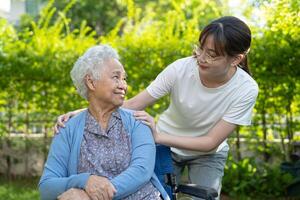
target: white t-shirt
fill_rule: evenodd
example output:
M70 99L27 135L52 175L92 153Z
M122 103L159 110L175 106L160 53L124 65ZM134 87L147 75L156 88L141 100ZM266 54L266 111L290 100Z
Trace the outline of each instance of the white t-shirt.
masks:
M230 80L222 86L215 88L208 88L203 85L200 80L197 62L193 57L186 57L178 60L166 67L147 88L147 90L151 96L157 99L167 94L170 94L171 100L169 107L161 114L157 123L157 130L171 135L186 136L190 136L194 137L204 135L208 133L216 123L222 119L228 122L239 125L250 125L252 112L258 93L258 86L254 79L243 70L238 67L236 72ZM228 143L225 141L217 148L210 152L189 151L172 147L172 151L178 154L189 156L206 154L218 151Z

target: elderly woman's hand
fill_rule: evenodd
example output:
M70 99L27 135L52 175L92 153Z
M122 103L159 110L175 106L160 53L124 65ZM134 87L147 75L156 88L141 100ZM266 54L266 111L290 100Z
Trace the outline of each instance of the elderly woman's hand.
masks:
M146 125L148 125L149 126L151 130L155 141L157 142L158 137L159 135L156 129L156 124L154 118L146 112L144 111L138 111L134 112L134 115L137 120L139 120Z
M116 192L116 190L112 184L107 178L95 175L91 175L88 180L86 186L85 190L92 200L112 200L113 197Z
M75 188L72 188L68 190L59 196L58 195L57 200L90 200L89 196L87 194L84 190Z

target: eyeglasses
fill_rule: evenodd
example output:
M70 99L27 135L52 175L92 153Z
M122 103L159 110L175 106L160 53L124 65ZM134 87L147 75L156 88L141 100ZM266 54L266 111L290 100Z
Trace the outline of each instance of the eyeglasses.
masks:
M215 62L216 61L222 57L220 56L214 57L210 55L206 52L204 51L206 50L201 49L201 47L197 45L194 45L193 54L194 58L200 57L204 52L204 55L202 59L203 59L203 61L209 64L211 64Z

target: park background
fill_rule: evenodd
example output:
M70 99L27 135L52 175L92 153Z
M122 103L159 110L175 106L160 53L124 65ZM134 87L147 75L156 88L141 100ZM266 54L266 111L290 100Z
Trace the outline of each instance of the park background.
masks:
M223 182L223 197L227 199L283 199L288 198L299 199L300 169L299 159L300 125L300 16L299 12L300 0L239 0L238 4L228 0L151 0L83 0L37 1L40 6L39 11L23 15L16 25L0 17L0 199L39 199L37 184L53 134L52 128L58 115L88 105L77 93L68 74L76 59L90 46L102 43L108 43L118 50L128 75L128 99L143 89L169 64L177 59L191 55L193 44L197 43L199 34L202 28L213 19L226 15L238 16L251 26L253 37L249 58L252 75L259 85L260 91L253 115L253 125L249 127L239 127L231 136L229 140L231 148L225 171ZM157 117L168 105L169 98L164 98L146 111Z

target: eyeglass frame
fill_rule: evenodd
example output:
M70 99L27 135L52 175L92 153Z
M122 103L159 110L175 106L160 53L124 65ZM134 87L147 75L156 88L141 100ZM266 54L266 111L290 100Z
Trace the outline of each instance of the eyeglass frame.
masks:
M206 53L204 55L203 61L204 60L206 63L211 64L220 59L223 56L218 56L214 58L208 54L203 50L201 48L199 45L195 44L193 50L193 57L196 58L202 55L202 53ZM200 50L200 54L199 52Z

